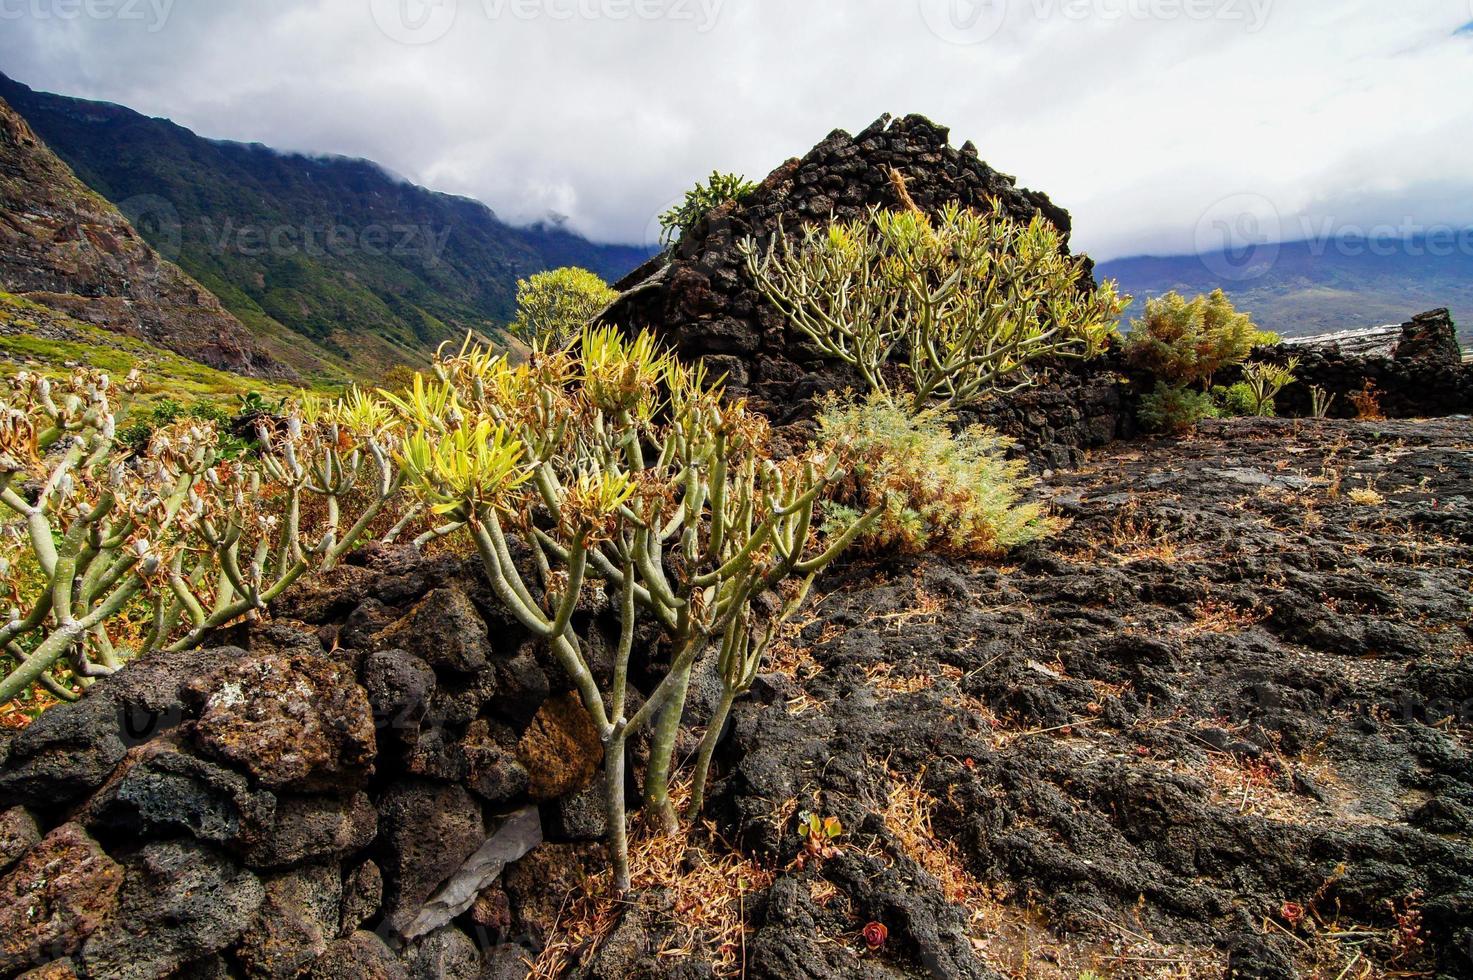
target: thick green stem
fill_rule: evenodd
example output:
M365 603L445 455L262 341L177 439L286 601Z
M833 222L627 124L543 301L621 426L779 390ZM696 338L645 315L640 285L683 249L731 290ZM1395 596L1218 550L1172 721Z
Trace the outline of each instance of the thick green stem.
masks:
M678 829L678 816L669 798L669 782L672 769L675 745L687 698L693 663L688 663L671 674L675 679L668 701L660 711L652 735L649 765L646 778L644 798L647 815L665 832L672 833Z
M631 889L629 863L626 804L625 797L626 735L621 728L605 743L605 781L607 840L613 868L615 895L622 896Z
M734 688L725 688L698 750L693 776L689 812L692 817L698 816L703 811L705 793L711 761L722 734L738 693Z

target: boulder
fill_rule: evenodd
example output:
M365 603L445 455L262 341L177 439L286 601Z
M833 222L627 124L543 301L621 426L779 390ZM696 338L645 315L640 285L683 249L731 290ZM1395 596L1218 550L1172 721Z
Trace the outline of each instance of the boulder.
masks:
M237 958L250 978L294 978L325 953L339 933L342 880L336 864L312 865L264 879L265 896L255 920L237 948Z
M418 780L395 783L385 791L379 802L380 826L376 860L384 875L385 893L384 912L391 927L397 931L408 925L438 888L455 873L486 839L481 807L463 787Z
M89 976L123 980L154 980L235 944L252 924L266 894L259 879L205 845L189 840L149 843L123 861L125 874L119 904L127 912L114 917L87 940L80 959Z
M435 673L424 660L401 650L385 650L370 655L362 667L362 683L370 702L380 739L385 749L402 751L414 745L436 689Z
M0 975L7 975L80 952L86 940L116 916L124 876L123 869L77 824L67 823L53 831L31 849L0 882Z
M517 757L529 774L529 792L533 800L549 801L579 790L589 784L602 761L603 745L577 694L565 694L544 703L517 745Z
M247 866L255 868L281 868L303 863L341 858L361 851L372 842L377 832L377 811L367 794L360 792L347 797L322 796L282 797L278 799L273 824L262 833L254 844L241 852L242 859Z
M446 926L412 943L400 954L412 980L479 980L483 963L480 952L470 938L454 927Z
M167 737L131 750L111 779L86 803L78 819L95 833L128 834L146 837L170 836L181 831L207 842L248 846L260 840L273 821L278 800L271 792L254 790L245 776L184 752L174 739Z
M528 790L532 778L517 755L517 736L510 729L486 720L479 720L471 724L461 742L461 749L468 766L467 786L480 797L490 803L502 803L519 797Z
M407 615L377 635L374 642L379 649L399 648L415 655L434 668L464 674L477 672L486 666L492 653L486 626L475 606L462 589L452 587L435 590L418 603Z
M316 656L270 654L246 659L192 681L189 689L203 706L193 732L196 743L209 755L244 769L267 788L300 791L340 791L362 785L372 773L376 747L372 709L366 694L344 666Z

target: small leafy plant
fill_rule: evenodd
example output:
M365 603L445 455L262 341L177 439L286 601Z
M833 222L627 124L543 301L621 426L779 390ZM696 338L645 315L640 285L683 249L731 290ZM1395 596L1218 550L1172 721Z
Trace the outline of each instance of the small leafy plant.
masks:
M745 200L756 188L756 184L748 181L742 176L713 171L709 179L686 192L683 202L659 216L662 232L661 242L668 247L681 239L688 230L713 210L729 202Z
M838 857L839 849L836 842L842 837L844 830L842 823L837 817L824 817L808 811L804 811L799 814L798 834L803 843L803 848L794 865L800 870L810 863Z
M1022 500L1033 484L1023 463L1005 456L1011 441L978 425L953 432L953 415L936 409L915 416L876 394L860 402L829 399L819 417L819 445L829 452L844 452L851 461L849 471L836 487L830 518L842 525L864 511L878 514L859 537L859 546L867 550L911 554L926 552L975 557L998 557L1013 548L1056 532L1060 524L1045 514L1041 505Z
M1188 300L1174 291L1148 301L1144 316L1132 324L1124 346L1125 359L1132 366L1171 386L1197 385L1205 389L1210 388L1213 376L1222 369L1243 362L1255 347L1277 342L1274 335L1259 331L1248 314L1238 312L1223 290L1219 289L1208 295Z
M1282 390L1298 380L1294 373L1301 362L1296 358L1290 358L1284 366L1263 362L1252 362L1244 365L1243 374L1251 396L1250 402L1251 414L1260 417L1271 417L1275 415L1275 399Z
M1158 380L1154 391L1141 397L1138 413L1139 421L1146 430L1174 434L1189 432L1202 420L1220 417L1221 412L1210 394L1188 388L1184 386L1175 386Z

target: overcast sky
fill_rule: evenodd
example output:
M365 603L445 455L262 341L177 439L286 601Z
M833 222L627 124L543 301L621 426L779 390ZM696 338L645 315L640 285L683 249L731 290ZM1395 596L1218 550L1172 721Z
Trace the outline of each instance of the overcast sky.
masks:
M1414 232L1473 222L1473 0L471 0L0 0L0 69L35 88L121 103L213 137L263 142L277 148L368 157L430 188L478 197L511 222L533 221L555 212L598 241L652 242L655 217L692 181L716 168L760 177L838 128L857 131L883 112L924 114L952 128L954 142L975 141L985 160L1074 212L1077 244L1101 258L1220 245L1227 232L1295 239L1385 226Z

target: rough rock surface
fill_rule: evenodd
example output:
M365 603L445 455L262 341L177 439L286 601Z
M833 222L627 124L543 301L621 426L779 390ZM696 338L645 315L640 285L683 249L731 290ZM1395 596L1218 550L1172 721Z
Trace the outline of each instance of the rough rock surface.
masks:
M266 655L235 664L196 682L190 689L202 699L201 715L194 726L194 739L208 754L246 768L254 778L273 790L346 790L371 775L376 748L372 710L365 693L342 665L320 657Z
M0 882L0 976L79 952L85 940L116 915L124 870L77 824L64 824L34 846Z
M717 826L785 870L771 890L748 948L748 976L870 976L851 922L877 920L890 928L886 950L911 965L950 963L943 975L1004 974L1072 978L1090 970L1134 976L1131 956L1193 965L1200 976L1222 975L1230 952L1242 976L1295 976L1252 965L1288 961L1304 976L1338 976L1356 954L1329 941L1315 918L1371 934L1358 952L1379 969L1432 969L1447 977L1473 975L1473 755L1473 616L1473 423L1210 423L1193 439L1120 446L1052 484L1056 506L1075 523L1058 541L1028 549L1004 568L926 561L853 567L831 574L794 654L737 711L716 794ZM798 808L840 817L851 835L838 858L795 872L799 840L785 815ZM949 894L971 907L973 932L934 899ZM1418 942L1403 942L1397 916L1420 914ZM937 846L918 846L907 828L920 813ZM1018 957L1030 946L1039 960L1026 970Z
M279 377L291 373L263 351L248 329L224 308L215 296L150 247L115 207L87 188L4 100L0 100L0 287L79 319L143 339L209 365L245 374Z
M1353 949L1378 970L1468 975L1473 901L1473 801L1470 570L1473 566L1473 423L1266 421L1207 423L1194 438L1120 443L1043 482L1069 529L994 566L924 560L846 564L823 579L803 622L737 710L714 767L709 826L661 857L683 876L717 859L744 862L724 880L749 882L736 908L749 926L718 941L689 933L714 895L652 887L608 922L602 943L568 938L565 919L603 886L597 787L598 748L552 659L501 612L475 563L374 548L352 557L347 573L283 596L275 622L234 636L241 646L144 659L41 718L2 749L1 790L0 851L18 861L3 887L67 824L80 824L123 875L119 909L82 942L74 931L0 977L36 966L57 977L445 976L522 977L547 942L570 942L576 976L912 977L1051 977L1168 975L1337 976L1350 962L1318 922L1365 934ZM506 814L530 806L548 840L474 895L479 878L448 906L451 922L410 943L401 932L460 873ZM464 596L457 614L485 624L482 666L378 648L378 636L445 589ZM841 818L837 854L798 865L797 811ZM604 631L603 607L590 601L579 627ZM649 650L639 651L634 682L649 690ZM869 925L888 930L875 949L863 939Z
M1435 417L1456 414L1473 414L1473 365L1463 365L1455 326L1446 308L1420 314L1403 325L1389 350L1370 353L1356 353L1351 342L1316 344L1290 341L1265 353L1268 359L1281 362L1292 356L1301 362L1295 373L1300 381L1283 392L1276 401L1282 415L1309 416L1311 409L1310 386L1319 386L1335 397L1329 415L1336 418L1355 418L1357 410L1351 398L1371 384L1383 413L1392 418Z

